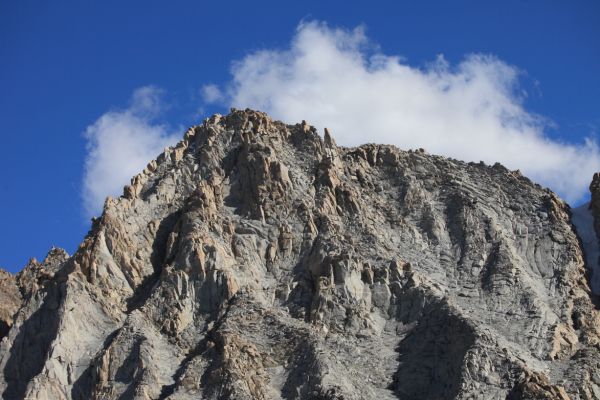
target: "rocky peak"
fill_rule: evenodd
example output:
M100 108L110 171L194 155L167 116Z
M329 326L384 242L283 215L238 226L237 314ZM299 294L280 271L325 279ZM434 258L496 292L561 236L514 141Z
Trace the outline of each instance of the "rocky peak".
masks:
M291 126L253 110L233 110L226 116L216 115L189 129L180 143L168 149L131 180L121 197L107 199L103 213L72 258L58 252L27 268L39 272L0 348L0 390L5 398L280 399L600 398L600 315L592 302L581 246L571 223L569 207L551 192L500 165L466 163L418 151L403 151L393 146L371 144L353 148L338 147L328 129L323 138L305 121Z
M8 332L13 323L13 318L20 306L22 299L14 275L0 268L0 339L2 339Z
M33 257L19 274L14 275L0 268L0 339L5 337L13 323L15 315L22 305L24 300L30 297L32 293L36 292L44 282L52 279L54 274L67 259L70 256L62 249L53 247L49 252L44 260L40 263Z

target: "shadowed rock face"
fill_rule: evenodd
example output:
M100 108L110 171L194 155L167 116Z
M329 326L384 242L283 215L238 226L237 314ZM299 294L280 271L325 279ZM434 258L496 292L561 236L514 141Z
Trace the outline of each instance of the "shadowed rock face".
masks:
M0 346L0 391L4 398L137 399L469 399L600 398L600 317L592 302L579 241L570 222L569 207L552 193L499 165L472 164L383 145L366 145L356 148L338 147L327 131L323 140L309 124L286 125L258 112L233 110L227 117L216 116L189 130L178 145L165 151L127 186L121 198L107 200L103 213L72 258L58 257L52 268L37 268L20 290L25 299Z
M4 270L0 269L0 339L2 339L8 332L13 322L13 317L19 309L22 301L22 297L16 282L15 277L11 274Z

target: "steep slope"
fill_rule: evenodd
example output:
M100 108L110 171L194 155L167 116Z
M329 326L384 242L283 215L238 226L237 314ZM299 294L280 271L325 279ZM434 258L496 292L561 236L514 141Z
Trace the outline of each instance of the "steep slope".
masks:
M22 301L22 297L16 282L16 278L8 272L0 268L0 339L6 336L13 322L13 318L20 306Z
M0 346L0 391L5 399L28 398L117 399L287 399L600 398L600 314L592 303L580 244L571 224L568 206L550 192L499 165L469 164L416 151L402 151L392 146L366 145L356 148L337 147L327 130L322 140L308 124L284 125L259 112L234 110L227 117L216 116L189 130L180 144L165 151L126 187L122 198L108 199L103 212L74 256L54 264L56 268L30 290Z
M600 296L600 248L599 237L595 229L596 221L600 215L595 216L589 202L576 208L572 209L572 221L581 240L585 255L586 263L589 267L590 279L590 286L593 293Z

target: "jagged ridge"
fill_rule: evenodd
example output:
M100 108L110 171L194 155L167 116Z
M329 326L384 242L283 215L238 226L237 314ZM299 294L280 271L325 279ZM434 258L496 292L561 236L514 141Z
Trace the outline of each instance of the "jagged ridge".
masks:
M465 398L600 398L600 316L592 303L579 242L570 222L568 206L552 193L499 165L470 164L417 151L402 151L392 146L368 144L357 148L339 148L326 130L323 140L309 124L286 125L254 110L233 110L227 117L215 116L188 131L180 143L166 150L127 186L121 199L107 199L105 210L75 254L35 282L0 348L0 390L5 398L276 399Z

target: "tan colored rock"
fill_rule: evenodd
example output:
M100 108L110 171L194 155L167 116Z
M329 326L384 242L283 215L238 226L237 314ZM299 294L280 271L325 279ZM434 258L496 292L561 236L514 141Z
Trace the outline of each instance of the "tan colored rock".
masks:
M511 391L510 398L521 399L529 399L566 400L570 400L571 398L566 392L564 388L560 386L550 384L548 379L546 376L528 371L525 371L515 388Z
M413 399L544 398L555 399L600 398L600 316L589 289L582 249L571 220L568 206L553 194L499 165L468 164L419 151L403 151L392 146L371 144L353 148L337 146L328 129L321 140L316 129L306 123L287 125L254 110L233 110L226 116L217 115L186 131L183 142L167 150L131 181L124 197L107 200L104 211L72 258L57 249L42 262L34 261L15 278L7 275L3 285L23 293L24 301L16 308L7 300L3 317L13 325L0 343L0 392L4 398L127 399Z
M21 306L22 296L16 282L15 276L0 268L0 339L7 335L8 332L13 324L13 317Z

